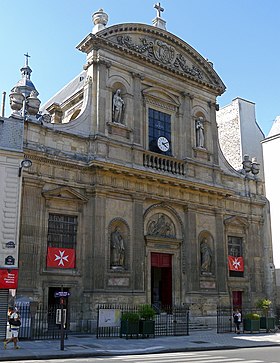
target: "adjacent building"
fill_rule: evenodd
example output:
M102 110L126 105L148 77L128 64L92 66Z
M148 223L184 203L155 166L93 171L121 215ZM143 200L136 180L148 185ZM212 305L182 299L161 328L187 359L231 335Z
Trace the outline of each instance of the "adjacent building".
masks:
M280 236L278 228L278 219L279 211L280 199L278 191L278 171L276 166L277 164L277 156L280 149L280 117L278 116L275 120L269 133L262 143L264 159L264 166L266 185L266 193L267 197L270 202L271 218L271 226L273 246L275 266L276 270L276 277L278 296L277 301L279 301L280 295L279 286L280 288L280 246L279 242L280 240Z
M9 295L9 291L15 296L15 290L18 286L18 263L19 241L20 206L21 194L21 178L19 174L23 157L23 119L9 118L0 117L0 212L0 307L0 337L3 338L6 331L7 307L9 299L13 297Z
M248 155L253 161L259 165L259 169L258 178L264 179L264 167L262 145L261 143L265 136L256 121L255 106L253 102L237 97L230 104L223 107L217 112L217 120L219 140L222 151L229 162L236 170L241 170L243 167L244 156Z

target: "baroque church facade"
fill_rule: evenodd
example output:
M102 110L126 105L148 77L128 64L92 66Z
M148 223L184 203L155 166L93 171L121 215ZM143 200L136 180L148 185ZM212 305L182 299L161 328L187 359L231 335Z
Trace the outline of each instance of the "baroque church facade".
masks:
M269 208L264 190L264 180L258 176L258 164L245 159L242 170L237 171L228 163L220 149L216 119L217 97L225 91L225 86L211 64L186 42L167 31L165 22L161 16L161 8L157 6L157 15L152 25L129 23L107 26L108 16L102 9L93 14L94 30L76 47L87 56L82 72L36 112L26 113L23 141L24 155L33 162L31 168L23 170L20 232L18 296L49 305L56 303L54 293L62 288L70 293L69 304L79 304L86 319L99 303L108 303L170 305L189 305L194 316L215 315L217 305L230 306L254 305L257 299L267 297L274 299L274 272L270 231ZM17 88L11 94L12 118L23 110L17 104ZM31 86L28 97L39 107L38 93ZM23 79L31 76L28 72L22 75Z

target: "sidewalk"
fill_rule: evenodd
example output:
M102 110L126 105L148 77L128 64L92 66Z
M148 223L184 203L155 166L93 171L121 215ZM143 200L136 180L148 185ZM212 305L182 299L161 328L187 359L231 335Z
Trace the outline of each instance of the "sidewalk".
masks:
M69 358L82 357L107 356L117 355L136 354L198 350L229 349L255 347L276 345L280 345L280 333L274 333L242 334L238 335L233 333L217 334L215 330L208 331L191 331L189 336L182 336L160 337L144 339L106 338L97 338L92 335L71 335L64 341L64 350L60 350L60 340L19 341L20 350L14 350L12 342L7 346L7 350L3 350L3 344L0 348L0 361L17 361L27 359L33 359Z

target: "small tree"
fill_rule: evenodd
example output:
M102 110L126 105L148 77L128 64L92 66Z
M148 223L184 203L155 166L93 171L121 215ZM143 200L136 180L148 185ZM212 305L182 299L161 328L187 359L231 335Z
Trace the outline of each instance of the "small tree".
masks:
M269 316L268 315L268 312L270 308L270 306L272 302L268 299L264 298L265 299L261 299L257 301L256 306L257 308L261 309L265 317Z
M154 319L156 313L152 306L146 304L141 306L140 305L139 312L140 318L146 320L150 320Z

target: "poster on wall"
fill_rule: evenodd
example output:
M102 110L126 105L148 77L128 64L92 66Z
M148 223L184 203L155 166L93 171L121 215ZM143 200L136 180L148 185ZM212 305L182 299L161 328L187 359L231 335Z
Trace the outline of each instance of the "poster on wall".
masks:
M0 269L0 289L17 289L18 285L18 269Z
M99 327L118 327L120 326L121 310L119 309L99 309L99 316L98 323Z

